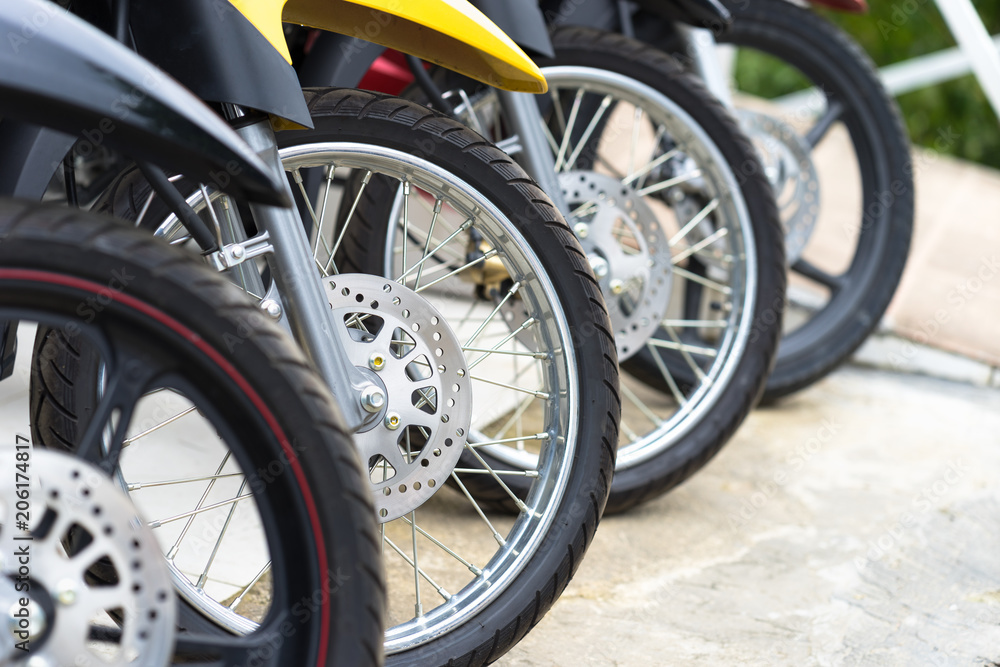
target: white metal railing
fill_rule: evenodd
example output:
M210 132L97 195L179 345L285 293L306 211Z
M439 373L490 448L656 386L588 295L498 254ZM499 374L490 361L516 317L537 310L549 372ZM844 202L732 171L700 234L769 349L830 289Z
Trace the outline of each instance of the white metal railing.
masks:
M889 93L894 96L936 85L971 73L975 75L996 114L1000 118L1000 35L991 38L970 0L933 0L959 46L884 67L880 71L880 76ZM782 97L778 102L786 108L803 109L812 101L817 91L809 90Z

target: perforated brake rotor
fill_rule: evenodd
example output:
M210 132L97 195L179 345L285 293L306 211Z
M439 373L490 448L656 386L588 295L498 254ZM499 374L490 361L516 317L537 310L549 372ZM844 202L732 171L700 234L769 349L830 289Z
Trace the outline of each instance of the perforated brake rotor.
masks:
M623 361L639 350L658 327L665 315L670 299L672 280L672 268L670 248L663 228L653 211L636 191L611 177L589 171L570 171L559 174L560 184L573 216L570 222L589 258L604 295L613 327L619 359Z
M769 115L740 108L737 113L741 127L756 147L778 203L785 236L786 257L790 265L800 258L814 231L820 213L820 185L816 169L811 157L811 149L804 137L786 122Z
M422 296L392 280L365 274L341 274L324 279L338 332L351 362L383 390L386 401L353 439L368 467L379 521L389 522L416 509L440 489L455 467L467 441L472 412L472 389L467 364L461 345L443 316Z
M25 656L9 641L20 642L21 596L28 595L30 665L34 667L90 664L160 666L169 664L174 644L176 604L170 577L159 544L121 487L94 466L64 453L36 449L31 454L30 473L41 481L30 494L31 540L16 522L14 488L3 490L4 518L0 533L4 585L0 587L0 652L13 647L13 653L0 654L0 663ZM93 625L104 626L113 640L91 641L90 630ZM29 571L27 591L17 589L24 561ZM100 568L101 585L92 585L95 579L85 575L91 568ZM29 550L27 559L10 557L21 549ZM15 480L14 471L4 470L5 479ZM119 624L113 624L107 612L114 613ZM5 450L5 459L14 460L13 454Z

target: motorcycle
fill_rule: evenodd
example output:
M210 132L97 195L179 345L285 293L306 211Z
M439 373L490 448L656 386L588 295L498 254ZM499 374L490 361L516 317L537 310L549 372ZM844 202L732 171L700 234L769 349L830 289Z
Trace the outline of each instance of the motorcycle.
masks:
M606 501L617 436L617 364L604 304L576 240L548 199L507 156L467 128L407 101L353 90L308 90L304 97L284 54L280 2L214 6L192 1L172 4L76 2L73 9L126 41L217 108L277 173L288 173L287 196L318 174L324 184L323 198L304 208L316 234L308 239L296 211L245 203L204 178L159 174L143 165L124 174L97 208L117 214L179 245L190 244L258 300L263 313L291 329L334 391L367 468L383 549L410 569L412 585L405 598L393 584L385 646L391 664L443 662L469 655L501 656L558 597L589 543ZM444 1L417 6L394 3L284 3L284 19L346 32L371 20L380 40L429 60L450 63L471 77L514 89L543 91L544 81L533 64L495 27L465 3ZM372 181L395 180L404 191L404 219L425 215L434 220L415 254L403 253L409 281L343 271L337 256L344 237L329 234L338 172L361 170ZM33 358L54 360L62 372L56 391L34 393L35 435L45 445L76 441L101 393L101 366L84 349L79 358L50 347L51 337L38 336ZM197 549L180 535L166 551L184 623L209 618L235 634L252 633L260 620L199 571L184 570L180 553ZM516 472L528 483L513 487L510 474L480 461L479 448L518 442L536 454L537 467ZM455 504L467 510L468 530L462 545L443 544L433 526L455 513ZM241 580L238 598L269 598L269 565ZM287 136L306 137L323 150L298 154L282 145ZM210 530L212 549L223 549L235 539L222 522ZM531 420L533 431L510 437L506 423ZM180 410L149 426L154 430L192 416ZM368 222L350 214L340 227L363 231ZM201 496L192 492L183 502L195 512ZM135 487L131 497L144 509L143 490ZM474 469L459 465L463 454L477 461ZM200 476L218 474L207 459ZM431 29L435 39L413 39ZM40 160L30 150L22 163Z
M72 445L42 450L21 434L0 449L4 479L0 489L1 597L6 627L0 650L2 664L162 664L175 663L379 665L384 591L371 507L360 463L333 402L294 344L229 282L180 251L107 218L69 209L4 198L0 203L0 316L87 343L101 359L103 392L87 428ZM9 37L0 48L0 114L76 135L100 129L109 145L143 160L211 180L227 179L226 190L256 202L287 206L284 184L207 106L131 52L52 4L20 0L0 6L0 30ZM171 575L153 532L160 526L183 527L215 506L234 528L249 516L259 527L255 547L273 562L271 609L252 632L236 638L209 617L182 623ZM156 418L150 402L169 392L222 447L202 504L192 513L171 516L164 503L137 513L116 476L135 464L133 445L165 448L170 484L181 487L202 482L187 474L185 449L168 433L139 442L144 423ZM290 621L284 611L304 598L335 586L340 593L317 599L311 615ZM282 471L265 481L252 475L278 462ZM61 369L51 364L38 369L44 385ZM275 643L289 627L297 640ZM243 344L230 349L226 341L239 334Z
M679 24L665 9L665 3L651 0L636 3L590 0L580 3L553 0L546 5L557 21L621 31L678 57L703 79L710 90L736 113L742 128L758 148L781 209L789 268L789 307L777 361L763 398L771 402L813 384L845 361L877 326L898 285L908 256L914 221L914 185L908 136L895 102L886 91L871 60L850 37L814 11L785 0L698 0L725 9L733 20L728 24L706 17L695 27ZM841 11L865 12L865 0L814 0L813 4Z
M771 370L780 332L785 285L782 237L772 191L752 147L728 115L696 79L663 54L620 35L581 28L546 29L542 9L535 0L497 2L478 0L476 4L534 58L549 82L549 94L536 96L493 90L445 70L424 71L422 65L355 36L325 33L309 38L297 59L302 84L379 86L451 114L489 136L515 158L556 199L582 244L609 308L622 375L623 415L615 477L607 511L622 511L667 492L702 468L726 443L755 404ZM350 265L398 278L404 271L397 258L415 243L399 226L399 189L370 181L367 192L380 188L356 209L378 225L360 238L348 234ZM534 458L514 447L495 447L484 453L492 466L513 470L531 468ZM698 23L703 17L684 3L667 2L677 20ZM363 174L346 183L345 205L355 206ZM341 52L356 54L348 63L334 56Z

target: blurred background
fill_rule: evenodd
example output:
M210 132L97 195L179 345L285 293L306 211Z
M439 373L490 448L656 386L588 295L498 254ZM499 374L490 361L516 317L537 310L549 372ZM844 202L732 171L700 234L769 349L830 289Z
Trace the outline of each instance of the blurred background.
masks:
M932 87L903 94L897 99L913 142L916 146L933 147L940 128L952 126L959 138L944 149L944 153L1000 169L1000 126L978 84L970 74ZM813 8L849 33L881 68L892 64L955 47L955 41L934 4L931 0L887 1L871 1L868 15L856 15ZM774 97L804 88L801 77L791 69L763 56L740 58L736 74L744 90L755 90L765 97ZM1000 4L994 0L975 0L974 4L984 24L992 36L1000 32ZM918 11L907 12L905 24L900 26L899 13L914 5Z

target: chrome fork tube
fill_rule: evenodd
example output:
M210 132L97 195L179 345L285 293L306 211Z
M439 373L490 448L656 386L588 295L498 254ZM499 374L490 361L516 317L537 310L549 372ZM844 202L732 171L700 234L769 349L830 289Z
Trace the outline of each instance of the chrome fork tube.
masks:
M561 213L565 216L569 213L556 173L554 156L544 133L543 120L534 96L530 94L498 90L499 100L505 117L511 125L511 129L517 134L522 150L519 161L528 173L552 200Z
M698 28L676 22L675 27L685 46L688 54L692 60L695 73L699 76L712 94L729 109L733 107L728 74L721 65L717 51L717 45L714 34L710 29Z
M350 361L335 331L329 302L325 295L303 225L295 208L285 208L253 204L251 208L258 229L269 232L274 251L268 258L293 334L320 374L328 384L336 398L349 429L355 432L370 416L361 405L360 398L365 388L373 385ZM284 174L273 132L268 121L264 120L235 130L276 173ZM292 199L291 188L283 177L288 196Z

